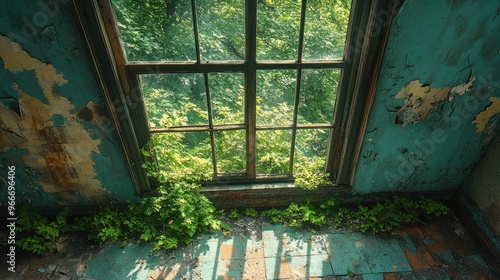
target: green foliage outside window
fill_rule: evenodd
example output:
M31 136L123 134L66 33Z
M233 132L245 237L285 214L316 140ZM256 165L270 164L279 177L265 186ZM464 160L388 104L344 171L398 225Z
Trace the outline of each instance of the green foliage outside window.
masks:
M245 124L245 94L243 73L208 73L208 89L203 73L141 74L141 85L150 126L154 128L177 127L209 124L207 97L209 91L214 125ZM114 0L113 4L117 17L121 40L129 61L196 61L196 56L191 1L169 0ZM289 125L293 124L294 104L298 102L297 124L331 124L341 69L303 69L299 99L295 101L295 90L297 86L297 70L257 70L257 125ZM151 174L162 182L187 178L210 179L214 173L210 135L202 132L168 133L154 134L145 152L156 156L156 162L145 164ZM245 57L245 1L219 0L196 0L201 61L243 61ZM302 1L274 0L257 1L257 59L274 60L297 60L297 53ZM304 35L304 59L342 59L343 55L350 10L350 0L318 0L308 2ZM309 189L328 182L324 169L329 131L317 129L301 129L298 133L294 152L293 176L298 177L297 184ZM276 130L258 130L256 137L256 170L258 174L286 175L290 173L292 129ZM218 174L246 173L246 139L244 130L232 130L215 132L215 152Z

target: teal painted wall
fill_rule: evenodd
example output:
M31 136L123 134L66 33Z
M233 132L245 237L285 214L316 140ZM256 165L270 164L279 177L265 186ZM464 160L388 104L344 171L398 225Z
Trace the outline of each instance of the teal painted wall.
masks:
M18 201L24 201L39 206L62 204L94 204L137 199L114 128L107 115L104 101L92 69L88 55L76 24L70 3L66 0L54 1L0 1L0 26L0 175L1 191L6 193L7 167L11 165L16 167L16 197ZM0 195L0 202L7 203L7 195Z
M500 97L500 2L496 0L480 1L425 1L407 0L393 21L373 105L356 173L353 191L360 194L397 191L453 190L461 186L482 153L485 145L498 130L498 102L493 106L490 97ZM481 133L474 122L476 118L486 125ZM422 85L414 83L407 87L413 81L418 80ZM401 90L402 98L395 98ZM485 120L489 112L492 118ZM420 93L422 98L415 98Z
M498 132L498 113L491 97L500 97L499 81L500 75L500 4L497 0L483 1L413 1L405 2L394 20L363 145L353 188L354 193L362 194L390 191L454 190L462 184L492 136ZM0 184L3 192L7 181L7 166L16 165L17 199L41 206L60 204L95 204L138 199L135 194L114 129L107 115L102 94L99 89L86 51L67 0L43 1L28 3L24 1L1 1L0 6L0 135ZM414 97L427 91L435 99ZM1 195L0 202L4 204L8 197ZM473 123L476 118L485 129Z

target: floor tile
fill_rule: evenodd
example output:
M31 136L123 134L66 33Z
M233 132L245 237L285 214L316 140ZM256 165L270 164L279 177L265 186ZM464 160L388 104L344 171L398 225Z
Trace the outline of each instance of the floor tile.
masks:
M235 236L230 238L223 241L220 245L220 259L247 259L262 258L264 257L263 242L262 240L256 240L255 238L251 238L238 236Z
M370 266L372 273L394 272L411 271L412 269L401 247L396 239L392 238L386 238L374 236L364 236L362 251Z
M337 234L328 234L326 238L326 245L330 259L335 275L345 275L349 272L352 272L356 274L360 274L371 273L371 270L361 248L363 246L361 234L347 234L339 233Z
M265 265L264 258L260 259L232 260L228 259L219 261L217 272L217 279L265 279Z
M285 256L277 257L279 256L265 258L266 274L267 279L307 279L311 277L318 277L333 276L333 271L330 264L328 254L323 254L321 255L299 256Z
M315 234L281 226L265 226L263 229L262 236L264 247L264 256L269 257L282 256L286 255L291 256L301 256L323 254L327 253L325 243L325 235Z

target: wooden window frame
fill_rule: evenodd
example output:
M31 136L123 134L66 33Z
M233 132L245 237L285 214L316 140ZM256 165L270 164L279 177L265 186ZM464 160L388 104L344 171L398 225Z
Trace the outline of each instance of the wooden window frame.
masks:
M244 127L224 127L223 130L238 129L245 129L247 134L247 174L235 182L242 183L280 181L290 181L291 177L275 177L257 178L255 170L255 135L257 130L280 129L292 129L292 149L290 165L293 165L294 137L297 129L308 128L329 128L331 132L328 145L325 171L330 173L337 186L352 187L354 180L354 175L361 148L370 110L374 97L377 79L392 21L401 3L400 1L382 0L365 1L353 0L347 35L347 39L344 59L324 61L301 61L303 41L304 17L306 0L303 0L299 44L299 52L297 61L263 62L256 60L256 20L246 21L245 61L228 63L222 62L203 63L200 58L199 43L196 36L197 61L182 63L147 62L127 62L119 37L118 29L110 0L94 0L86 1L72 0L75 14L109 110L119 138L137 194L145 195L155 193L156 186L150 182L141 166L144 161L140 150L148 141L152 133L183 131L209 131L211 134L218 129L212 122L207 126L193 126L177 128L156 128L150 130L140 88L139 74L184 73L203 73L207 82L207 73L236 71L245 72L245 87L248 93L245 97L245 116L255 116L256 84L256 71L270 69L297 69L297 80L296 99L299 93L301 69L333 68L342 69L332 125L297 125L297 107L295 112L293 125L274 127L257 126L255 118L246 118ZM251 18L255 19L257 10L256 0L247 0L245 5L246 13ZM227 177L214 182L219 185L227 183ZM194 23L195 35L198 28Z

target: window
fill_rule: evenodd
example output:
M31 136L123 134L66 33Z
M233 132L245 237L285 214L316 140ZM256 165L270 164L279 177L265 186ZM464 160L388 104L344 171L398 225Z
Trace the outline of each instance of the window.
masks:
M319 0L300 1L280 0L148 0L95 0L87 3L73 2L85 38L96 65L96 69L123 142L125 152L139 192L147 191L149 187L140 166L143 160L139 151L149 140L159 144L158 161L167 160L170 173L204 175L225 182L292 181L295 175L306 170L327 174L338 185L351 183L371 99L378 66L394 7L383 1Z

